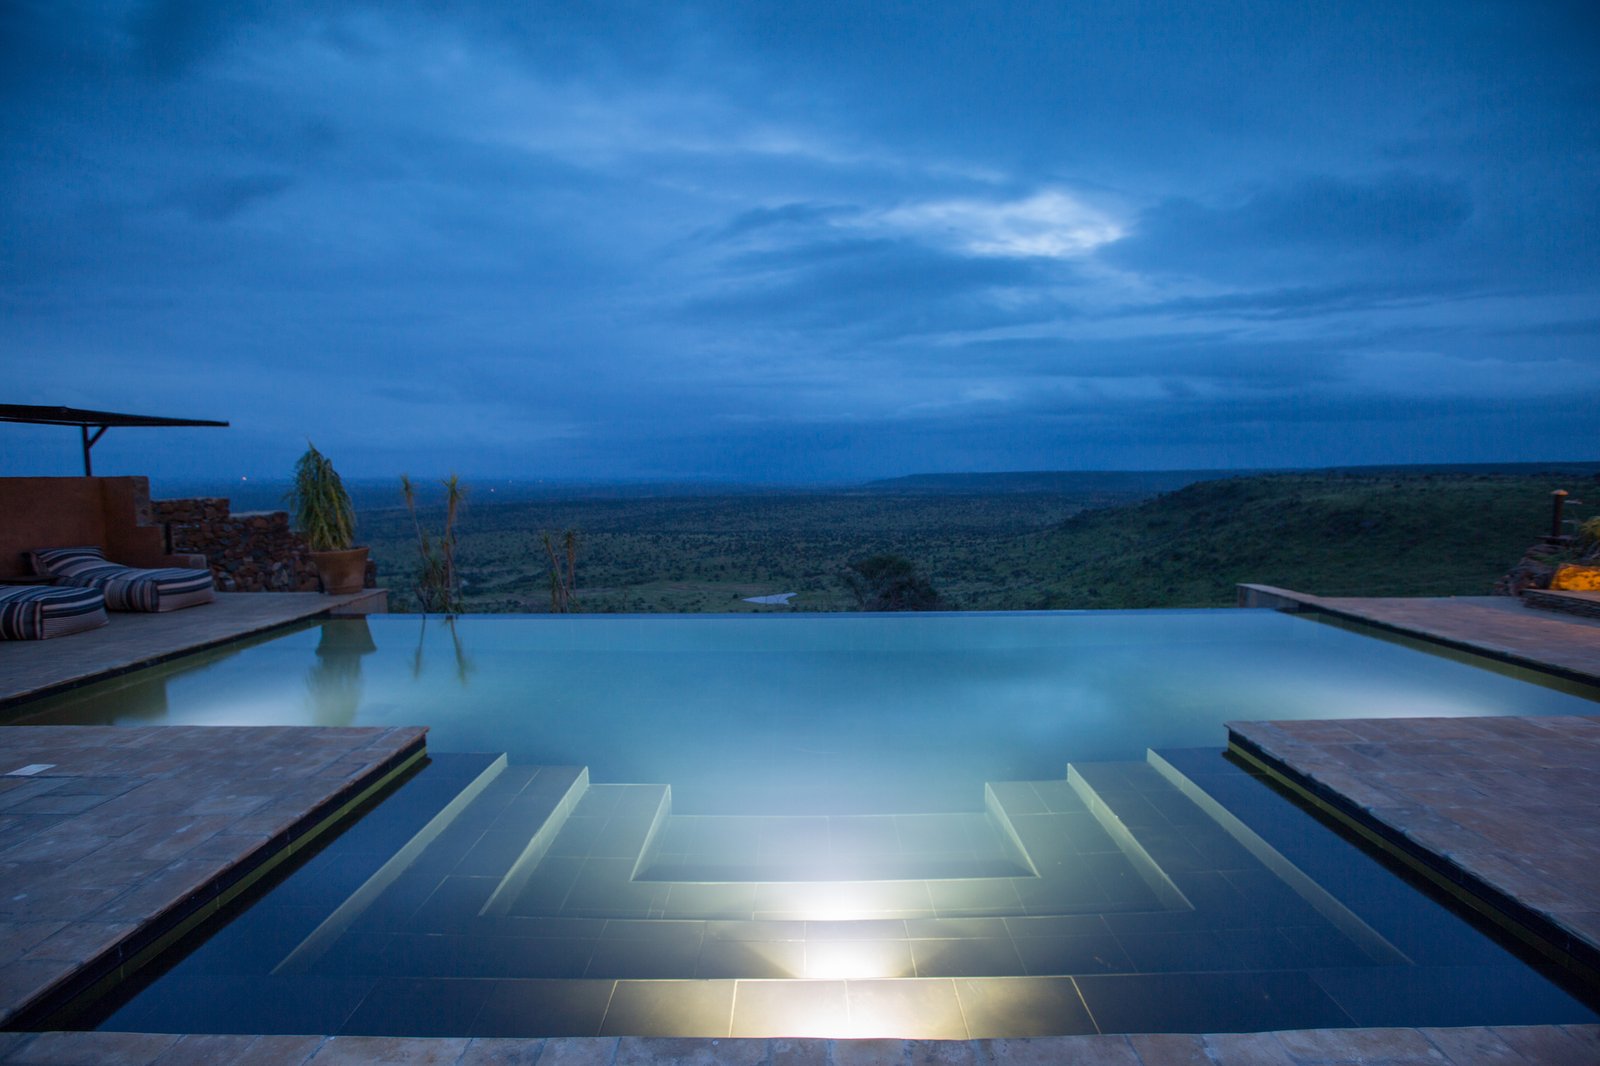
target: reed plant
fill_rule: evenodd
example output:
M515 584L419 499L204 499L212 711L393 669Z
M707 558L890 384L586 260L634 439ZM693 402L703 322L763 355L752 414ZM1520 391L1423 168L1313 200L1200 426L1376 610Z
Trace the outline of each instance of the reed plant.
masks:
M559 535L561 547L558 552L557 537L546 531L541 531L541 537L548 556L552 613L575 613L580 609L576 596L575 569L578 539L578 531L569 527Z
M445 490L445 509L443 531L437 538L432 538L422 524L417 507L415 486L407 474L400 475L406 506L412 519L417 542L418 558L414 591L423 613L460 614L464 609L460 579L455 560L457 543L456 522L467 492L455 473L440 481Z

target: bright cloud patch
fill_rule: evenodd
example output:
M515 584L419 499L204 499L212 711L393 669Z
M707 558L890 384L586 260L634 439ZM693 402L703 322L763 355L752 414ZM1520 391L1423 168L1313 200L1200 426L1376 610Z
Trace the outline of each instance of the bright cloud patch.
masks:
M894 209L881 216L887 225L952 245L967 253L984 256L1062 258L1078 257L1100 245L1119 239L1124 233L1122 227L1106 215L1061 190L1045 190L1026 199L1002 202L962 199L928 202Z

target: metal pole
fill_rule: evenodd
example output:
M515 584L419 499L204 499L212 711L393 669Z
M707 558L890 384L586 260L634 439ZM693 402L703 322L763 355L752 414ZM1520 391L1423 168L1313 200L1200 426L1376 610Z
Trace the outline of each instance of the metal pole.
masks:
M1552 515L1550 537L1556 539L1563 537L1563 510L1565 501L1569 494L1566 490L1557 489L1552 492Z
M81 425L80 430L84 462L85 476L92 476L91 450L93 446L105 433L109 426L103 425L97 426L94 433L90 435L88 425Z

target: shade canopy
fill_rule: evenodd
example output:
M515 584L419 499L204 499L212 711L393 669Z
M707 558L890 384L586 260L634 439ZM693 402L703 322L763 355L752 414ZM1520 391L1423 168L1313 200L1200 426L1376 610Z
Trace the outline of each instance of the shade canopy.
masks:
M108 429L114 427L227 427L227 421L185 419L80 409L61 406L0 404L0 422L48 425L75 426L80 429L85 476L92 476L91 448Z

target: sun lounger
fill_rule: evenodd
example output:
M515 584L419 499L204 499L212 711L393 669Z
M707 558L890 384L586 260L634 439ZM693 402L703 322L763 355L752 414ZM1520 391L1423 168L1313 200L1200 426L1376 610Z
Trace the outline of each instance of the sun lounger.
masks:
M103 595L94 588L36 585L0 585L0 640L34 640L58 637L105 625L108 621Z
M163 568L159 569L137 569L109 561L99 547L36 549L29 553L37 573L53 577L56 584L97 589L104 595L106 608L121 611L163 612L211 602L215 595L210 569Z

